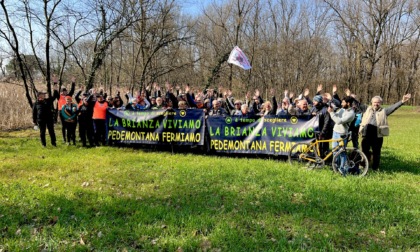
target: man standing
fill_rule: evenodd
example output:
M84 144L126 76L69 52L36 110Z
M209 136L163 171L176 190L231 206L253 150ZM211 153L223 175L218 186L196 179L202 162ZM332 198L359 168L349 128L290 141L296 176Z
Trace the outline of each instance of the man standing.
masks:
M343 99L341 104L342 108L335 113L334 110L331 106L328 107L328 111L332 120L336 123L333 128L333 132L332 139L340 139L343 135L347 135L349 127L355 116L355 114L351 106L355 98L348 96ZM346 159L344 152L340 159L340 165L339 169L344 177L347 173L348 167L346 167ZM333 150L339 143L337 140L332 143ZM344 141L344 145L347 146L347 137Z
M54 130L54 123L53 104L54 98L52 97L45 98L46 93L42 91L38 92L38 97L33 107L33 124L39 126L41 142L44 147L46 146L46 140L45 133L47 128L49 133L51 140L51 144L56 147L56 138Z
M108 102L106 101L101 93L95 95L97 99L94 105L92 119L93 119L95 135L94 138L96 146L100 146L100 142L102 145L106 145L106 113L108 106Z
M373 97L371 101L372 105L368 107L366 111L363 115L362 120L360 127L359 132L362 136L362 140L361 144L363 152L369 160L371 156L370 149L372 149L372 154L373 158L372 167L373 170L378 170L380 161L381 150L383 142L383 137L389 135L389 129L387 121L387 117L400 107L407 101L411 98L411 94L407 94L403 96L402 100L384 109L381 106L382 102L382 98L378 96Z
M213 108L210 110L209 115L210 116L226 116L228 114L225 109L221 107L220 101L216 100L213 100Z
M88 93L87 93L83 96L83 100L81 105L79 105L78 110L78 118L80 138L81 138L83 147L87 147L86 137L88 140L91 148L95 145L94 140L94 135L93 118L92 120L94 107L96 103L96 102L92 100L94 96ZM115 99L114 102L115 104Z
M312 115L317 116L318 116L318 120L319 122L318 126L320 131L319 139L322 140L331 139L332 137L334 122L331 118L330 115L327 110L328 106L327 105L323 103L323 97L320 95L316 95L313 99L313 106L311 110ZM329 149L329 142L324 142L320 143L320 148L321 156L324 157L324 155Z
M299 100L295 108L293 105L289 105L289 106L288 110L289 114L297 116L311 115L311 111L309 109L307 100L303 98L304 99Z

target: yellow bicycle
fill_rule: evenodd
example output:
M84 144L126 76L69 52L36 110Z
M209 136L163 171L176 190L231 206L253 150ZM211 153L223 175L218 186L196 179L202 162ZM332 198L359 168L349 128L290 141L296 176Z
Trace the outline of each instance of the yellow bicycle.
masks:
M351 132L345 135L342 135L340 139L318 140L319 132L316 132L316 137L314 141L310 143L298 143L294 144L289 152L288 159L291 164L304 164L309 169L320 168L324 167L327 160L332 156L332 160L331 164L334 171L344 175L348 174L360 176L364 176L368 173L369 163L367 158L363 152L356 148L344 146L344 140L349 138L351 136ZM321 153L320 147L321 143L331 143L334 142L338 142L338 146L337 146L331 150L326 150L325 153ZM345 164L341 167L345 167L345 171L339 169L340 167L341 160L345 160Z

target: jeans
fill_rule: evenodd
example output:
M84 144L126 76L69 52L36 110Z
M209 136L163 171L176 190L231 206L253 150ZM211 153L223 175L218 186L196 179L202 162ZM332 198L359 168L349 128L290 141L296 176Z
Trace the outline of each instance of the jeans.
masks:
M339 166L340 171L342 171L344 176L347 171L348 167L346 167L347 161L347 159L346 152L342 152L340 155L340 157L339 162L341 163L336 165ZM340 139L343 134L333 131L333 134L332 139ZM332 142L332 147L333 149L340 144L338 143L340 142ZM347 138L345 138L344 141L344 147L348 146L347 145ZM334 154L336 153L335 151Z

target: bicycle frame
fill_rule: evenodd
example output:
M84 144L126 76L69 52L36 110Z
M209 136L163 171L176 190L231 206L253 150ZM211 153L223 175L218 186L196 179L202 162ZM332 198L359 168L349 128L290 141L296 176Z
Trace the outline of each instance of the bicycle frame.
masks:
M340 136L342 137L338 139L319 140L317 136L311 143L295 143L289 152L289 161L292 165L295 162L300 162L307 163L307 168L311 169L323 167L328 159L332 158L332 167L335 172L340 172L344 177L350 170L350 174L356 174L360 176L366 175L369 163L364 153L356 148L349 147L348 149L345 145L345 142L348 138L350 134ZM325 157L321 158L322 152L321 145L325 143L335 142L339 144L325 153ZM346 163L341 164L342 160Z
M304 152L309 153L311 149L313 149L315 154L314 158L308 156L304 156L302 159L313 162L317 162L318 158L324 161L328 160L334 153L335 152L344 147L344 139L346 138L342 138L338 139L334 139L322 140L315 139L309 146L307 151ZM320 143L331 143L334 142L338 142L338 145L328 152L328 154L323 158L321 158L320 149L319 147Z

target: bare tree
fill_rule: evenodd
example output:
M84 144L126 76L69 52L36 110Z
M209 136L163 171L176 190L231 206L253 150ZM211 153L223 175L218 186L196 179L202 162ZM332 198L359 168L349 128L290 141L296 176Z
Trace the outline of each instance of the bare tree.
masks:
M117 2L109 0L98 0L95 4L96 16L98 19L97 25L95 30L96 34L93 50L93 58L87 78L86 88L89 89L93 87L95 78L96 72L102 65L106 56L107 51L112 42L116 39L127 29L142 18L141 11L143 3L148 1L146 0L138 1L130 1L126 0Z
M396 0L366 0L354 2L336 1L323 0L333 11L336 17L337 27L341 32L340 34L345 41L345 48L349 50L349 55L354 55L354 61L350 61L348 65L353 65L357 66L357 72L352 72L357 76L347 78L350 80L355 81L354 85L362 88L360 92L372 97L373 93L379 91L374 90L373 79L379 69L378 64L382 58L396 50L405 42L411 40L419 32L419 25L411 26L413 22L413 1L407 0L402 1Z
M18 36L18 34L10 17L9 10L10 6L6 6L4 0L2 0L0 3L3 12L2 14L3 18L2 19L5 26L4 30L0 28L0 34L1 38L5 40L8 44L12 50L16 58L21 75L24 84L25 90L25 95L29 104L32 108L33 104L29 87L30 83L28 83L25 72L25 67L24 60L21 56L21 51ZM32 82L32 86L34 86L33 84Z

